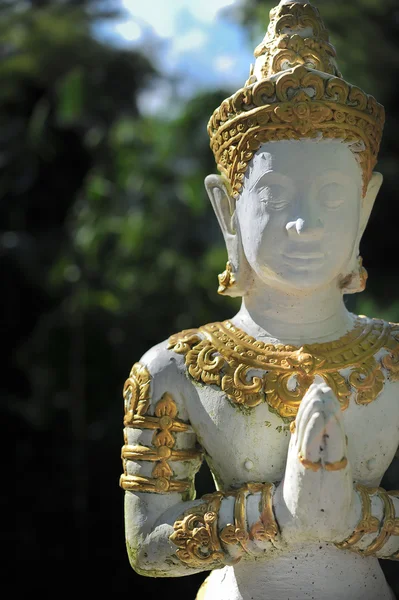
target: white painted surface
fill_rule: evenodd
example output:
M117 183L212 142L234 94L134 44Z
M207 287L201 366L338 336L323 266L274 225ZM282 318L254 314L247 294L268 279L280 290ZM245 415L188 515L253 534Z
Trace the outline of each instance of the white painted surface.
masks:
M329 388L318 379L303 399L295 432L292 436L287 425L264 404L244 413L230 403L219 387L195 384L187 375L183 357L168 350L164 342L141 358L153 376L151 411L164 392L171 393L179 408L179 417L192 423L193 433L176 436L179 449L193 447L196 438L204 448L219 489L227 490L250 481L275 482L278 487L272 503L283 534L274 547L270 542L249 544L249 554L236 566L214 571L206 588L206 600L302 600L309 597L319 600L383 600L392 598L377 558L365 558L336 548L332 542L344 540L353 530L361 514L360 500L353 488L353 481L372 486L379 484L394 455L399 442L399 384L387 381L378 399L366 406L357 405L353 397L344 413ZM244 189L233 215L222 181L215 176L207 180L207 188L224 235L230 260L235 267L244 304L232 321L253 336L264 341L298 344L322 342L339 338L353 327L354 317L345 308L339 282L357 266L358 247L381 182L381 176L375 174L365 198L361 195L361 171L350 149L339 141L274 142L260 148L247 174ZM176 548L169 540L175 520L199 501L183 502L180 494L127 494L126 499L126 536L135 553L132 564L139 572L152 576L178 576L193 572L174 556ZM347 456L349 466L337 472L306 470L297 458L299 450L312 459L333 462ZM232 498L223 500L218 527L232 522L234 503ZM192 477L199 464L172 463L178 478ZM258 497L248 499L247 520L249 525L259 520ZM129 443L148 443L148 431L128 430ZM391 536L390 553L399 546L399 537ZM378 502L373 504L373 515L383 516ZM146 470L141 462L128 468ZM233 548L229 560L237 555L238 549Z

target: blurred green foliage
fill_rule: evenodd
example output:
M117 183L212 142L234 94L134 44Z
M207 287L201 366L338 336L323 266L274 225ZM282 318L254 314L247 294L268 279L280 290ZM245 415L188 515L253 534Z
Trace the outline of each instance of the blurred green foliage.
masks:
M206 131L207 120L228 92L219 89L195 96L171 119L141 115L138 100L143 90L156 90L164 78L138 50L122 49L108 44L97 35L97 26L115 15L101 0L0 0L0 228L0 256L3 278L1 321L2 340L7 352L1 386L9 443L18 439L15 464L8 475L16 484L5 503L5 511L17 511L16 530L5 533L5 540L17 544L16 559L34 556L43 565L59 561L61 573L67 563L75 574L93 575L92 588L115 593L128 591L133 580L138 587L141 581L129 568L123 545L122 493L118 488L122 409L121 389L131 365L150 347L177 330L232 316L238 302L216 296L217 273L223 270L227 252L202 184L206 174L216 171ZM396 197L399 124L394 80L397 76L399 11L392 0L337 1L319 4L338 50L341 69L349 80L374 93L387 108L388 118L380 165L386 180L363 243L363 255L371 276L368 292L348 301L355 311L399 321L399 299L397 236L395 229L399 214ZM241 12L231 14L252 29L255 44L259 42L268 21L269 2L246 0ZM193 596L201 577L180 579L177 596L175 582L169 582L175 598ZM199 483L205 492L210 482L205 473ZM156 589L157 582L144 581L148 589ZM96 564L88 567L89 556Z

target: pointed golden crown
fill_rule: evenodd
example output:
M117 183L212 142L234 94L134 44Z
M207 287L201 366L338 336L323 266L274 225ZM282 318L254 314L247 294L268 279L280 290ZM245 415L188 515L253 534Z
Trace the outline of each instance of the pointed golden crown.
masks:
M336 51L329 41L329 36L318 10L310 4L298 1L284 0L270 12L270 24L264 39L255 51L255 65L251 66L250 76L244 87L222 103L215 111L208 124L210 143L219 170L229 183L233 197L239 197L248 165L254 154L264 142L322 137L339 139L349 144L363 170L363 193L365 193L377 160L385 118L384 108L370 95L344 81L336 63Z

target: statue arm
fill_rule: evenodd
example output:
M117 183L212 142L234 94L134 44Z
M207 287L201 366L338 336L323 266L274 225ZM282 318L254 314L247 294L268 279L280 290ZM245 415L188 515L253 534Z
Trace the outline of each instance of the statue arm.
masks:
M238 561L243 554L264 551L277 536L278 530L272 507L274 488L273 484L248 484L240 489L229 492L215 492L195 501L194 477L202 462L202 453L190 424L183 397L190 392L188 380L180 374L165 345L161 344L153 349L134 365L124 388L125 415L124 420L124 445L122 449L123 472L120 482L125 492L125 526L127 550L132 567L140 574L157 577L181 576L221 567Z

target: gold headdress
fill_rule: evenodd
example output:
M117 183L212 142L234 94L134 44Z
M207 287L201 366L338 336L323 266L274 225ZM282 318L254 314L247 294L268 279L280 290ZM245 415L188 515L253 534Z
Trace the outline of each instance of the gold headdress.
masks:
M210 119L208 126L211 147L220 171L229 183L233 198L239 196L248 165L254 154L264 142L318 137L340 139L350 145L363 171L363 193L365 193L377 160L385 117L384 108L370 95L344 81L336 63L336 51L329 41L329 36L317 8L308 3L283 0L270 13L270 24L265 38L255 51L256 60L245 86L223 102Z

